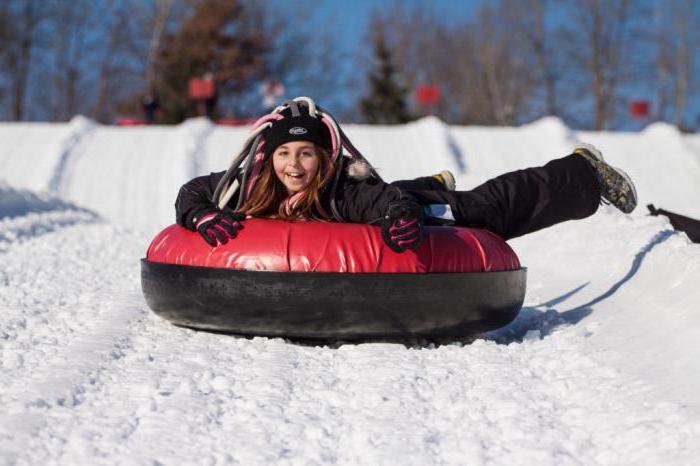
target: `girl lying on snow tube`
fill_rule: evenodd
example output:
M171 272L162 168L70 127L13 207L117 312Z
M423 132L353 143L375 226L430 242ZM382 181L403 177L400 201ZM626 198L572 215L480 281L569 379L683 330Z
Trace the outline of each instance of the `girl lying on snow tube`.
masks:
M465 228L487 230L507 240L568 220L586 218L596 211L602 198L627 214L636 207L636 194L631 180L621 171L606 164L596 147L581 144L569 156L551 161L544 166L506 173L469 191L453 191L448 175L385 183L344 134L334 118L308 98L302 97L289 101L257 121L247 142L228 170L192 179L181 188L176 201L177 224L200 235L213 248L220 248L243 232L247 219L260 218L288 221L341 222L377 225L386 246L396 253L392 256L412 260L407 251L419 256L427 225L428 235L459 235ZM318 287L305 289L294 273L271 277L258 273L232 269L212 283L188 282L183 273L214 280L211 270L190 270L144 261L144 290L151 306L156 312L178 324L231 331L236 333L310 337L356 337L424 335L460 336L501 327L515 317L524 297L525 272L514 259L499 271L487 273L417 274L413 277L393 273L368 278L386 281L388 285L360 308L356 299L331 291L324 296L324 282L359 280L343 292L361 294L369 282L360 282L363 274L345 274L311 278ZM451 294L456 304L449 309L425 310L425 294ZM308 317L321 303L335 311ZM290 287L281 302L274 301L280 286ZM319 296L309 300L302 291L295 295L293 287ZM420 300L421 311L414 315L411 304ZM384 297L402 309L383 306ZM246 283L246 290L235 284L236 276ZM255 291L250 290L264 278L266 285ZM503 243L494 247L502 251L509 248ZM244 273L256 274L250 283ZM285 310L271 316L280 305ZM459 301L461 295L474 302ZM406 297L396 302L396 295Z

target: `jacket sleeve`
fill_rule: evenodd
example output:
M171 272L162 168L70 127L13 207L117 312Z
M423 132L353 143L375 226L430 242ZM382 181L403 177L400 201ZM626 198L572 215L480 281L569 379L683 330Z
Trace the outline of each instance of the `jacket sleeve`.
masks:
M340 214L346 222L370 224L377 223L387 213L389 204L398 201L415 201L413 197L399 188L373 178L359 181L347 178L340 188L336 203Z
M194 231L198 219L216 209L215 205L212 201L213 194L219 182L226 172L225 171L195 178L183 185L180 189L175 203L176 217L177 224L190 230Z

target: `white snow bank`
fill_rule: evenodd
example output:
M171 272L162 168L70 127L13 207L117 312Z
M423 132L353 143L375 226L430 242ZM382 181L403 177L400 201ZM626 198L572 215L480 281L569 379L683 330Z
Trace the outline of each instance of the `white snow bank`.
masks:
M661 218L645 217L643 208L627 217L606 206L590 219L567 223L511 241L528 271L528 293L523 311L514 323L470 344L412 348L388 344L344 345L337 349L303 346L276 339L243 339L176 328L151 313L140 295L139 261L153 233L173 221L173 204L179 186L193 176L225 169L247 135L247 129L216 127L201 119L173 127L109 128L78 119L66 125L0 124L0 382L0 458L9 463L313 463L690 464L700 456L700 316L699 312L700 250ZM449 127L431 117L408 125L388 127L346 126L346 133L388 180L453 170L463 190L505 171L537 165L568 152L578 140L598 144L612 163L622 166L637 182L641 201L698 217L700 140L657 124L641 133L574 132L552 117L518 128Z
M5 183L0 180L0 220L4 217L12 217L24 215L31 212L41 212L55 210L81 210L80 208L53 195L46 193L37 194L33 192L25 190L11 188Z
M375 166L379 174L388 181L413 178L435 173L436 168L452 170L456 174L463 172L465 163L464 156L455 144L448 125L434 117L427 117L405 125L386 126L348 125L344 126L344 131L357 149Z
M700 134L692 134L688 135L683 135L683 139L689 149L695 154L698 161L700 164Z
M667 210L695 218L700 218L700 158L688 141L675 127L664 123L654 123L640 133L586 132L579 132L578 137L603 149L606 158L611 164L623 168L635 182L641 207L636 215L646 214L645 204L652 203Z
M512 245L528 268L528 291L525 305L538 313L525 312L522 317L548 319L557 318L546 325L582 325L590 332L589 344L600 359L646 380L659 391L661 397L691 406L700 414L700 347L700 316L697 311L700 304L700 245L692 244L685 234L674 231L665 216L636 218L620 215L611 207L604 207L594 216L581 221L565 223L512 241ZM517 328L520 336L527 328Z
M549 330L543 325L528 333L522 343L499 344L486 340L437 347L409 348L395 344L342 345L338 349L296 345L277 339L244 339L176 328L150 313L139 294L138 263L142 238L107 224L64 227L17 243L0 254L7 267L0 276L0 361L4 377L0 378L0 455L10 463L187 463L271 463L416 464L450 463L465 464L687 464L699 455L700 424L681 405L665 402L646 384L608 365L591 340L596 327L585 323Z
M0 163L3 167L0 178L11 186L36 191L50 190L75 203L95 211L112 221L150 232L174 220L172 206L179 186L192 177L226 169L247 136L247 128L216 127L203 119L195 119L173 127L127 127L119 128L97 125L77 116L70 124L0 123ZM450 169L455 173L460 189L468 189L506 171L544 164L553 158L565 155L579 142L590 142L600 147L609 161L627 171L636 182L641 206L650 203L692 217L700 217L700 198L697 181L700 177L700 144L690 136L684 136L669 125L657 123L640 133L576 132L569 129L558 118L548 117L520 127L449 127L433 116L405 125L387 126L345 125L345 131L354 143L388 181L409 178ZM150 200L147 212L140 207L144 199ZM643 207L634 215L644 215Z
M83 117L76 117L69 123L0 123L0 179L16 187L37 191L55 190L61 165L69 155L75 144L83 134L89 131L93 124Z
M19 244L25 239L41 235L71 225L83 223L91 223L97 221L99 216L94 213L64 201L50 194L37 194L24 190L12 189L0 181L0 252L10 247Z
M451 127L451 133L459 150L466 160L466 168L464 176L458 176L458 188L469 189L503 173L517 169L542 165L552 159L569 154L576 143L571 132L558 118L548 117L520 127Z

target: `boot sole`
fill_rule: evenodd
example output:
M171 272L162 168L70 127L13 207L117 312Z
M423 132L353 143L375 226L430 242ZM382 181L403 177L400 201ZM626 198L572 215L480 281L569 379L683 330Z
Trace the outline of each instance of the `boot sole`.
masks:
M631 208L622 209L624 208L620 207L621 211L628 214L632 212L636 208L637 204L637 196L636 187L627 173L619 168L610 166L612 170L621 176L625 181L629 189L631 196L633 202Z
M605 165L616 174L621 177L629 188L628 190L632 198L631 209L629 206L629 202L622 206L619 206L606 199L607 201L612 203L617 208L624 213L629 214L637 207L637 194L635 186L628 174L624 171L607 163L602 154L595 146L586 143L575 146L574 152L586 158L591 161ZM579 149L583 149L591 156L589 157L580 152L575 151Z

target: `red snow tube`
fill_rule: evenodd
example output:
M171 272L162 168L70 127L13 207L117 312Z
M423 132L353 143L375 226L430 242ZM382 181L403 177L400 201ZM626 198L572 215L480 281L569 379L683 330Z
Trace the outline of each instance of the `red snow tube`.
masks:
M175 225L166 228L154 238L142 263L142 287L149 306L158 314L178 325L243 334L311 338L362 339L444 336L461 337L501 327L515 318L524 298L526 273L512 249L499 237L486 230L454 227L427 227L423 244L416 250L398 254L384 245L379 227L359 224L308 222L288 222L250 218L237 238L213 249L195 233Z

